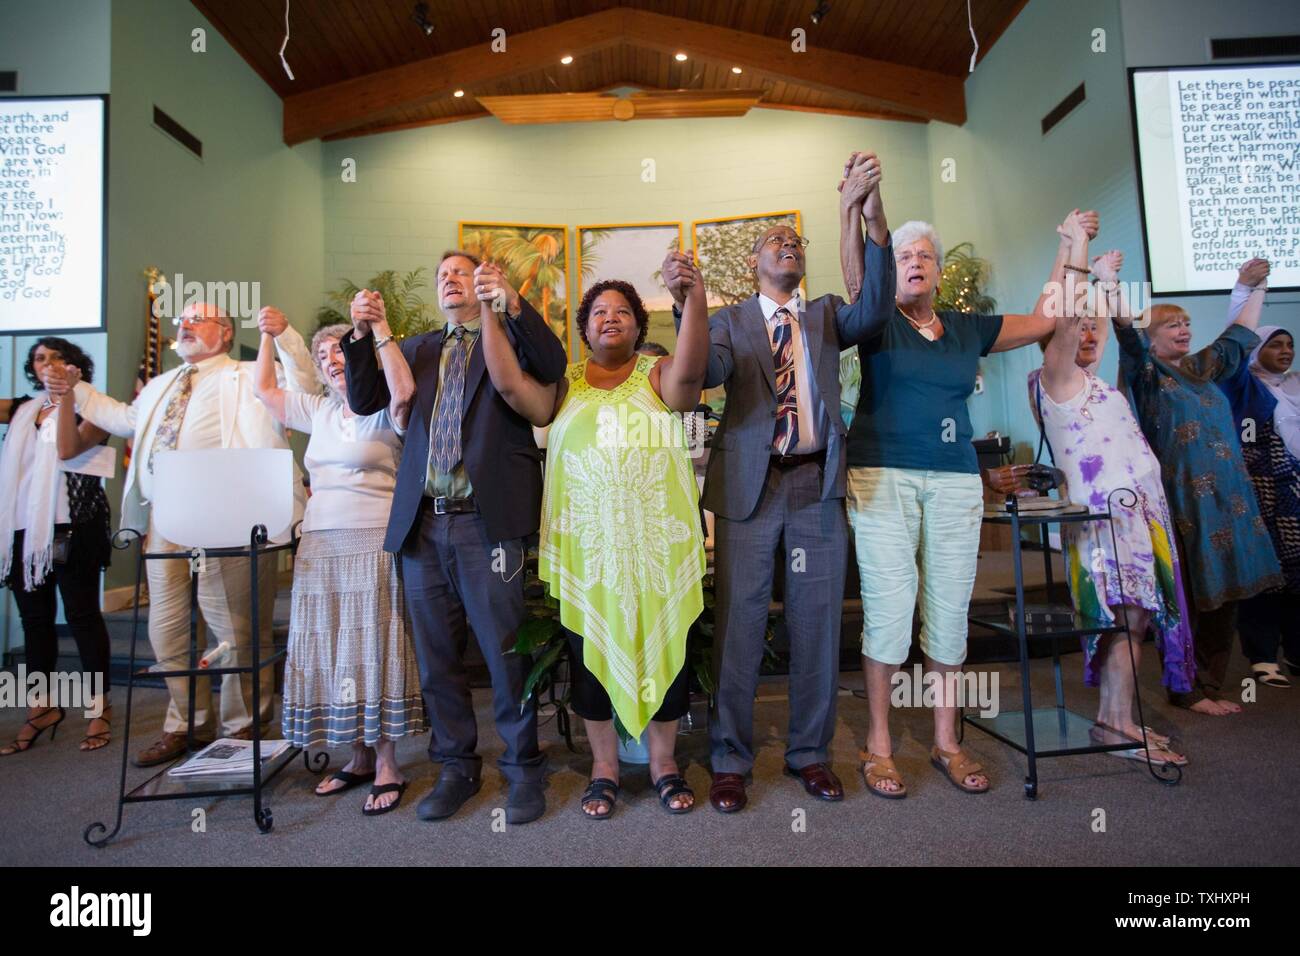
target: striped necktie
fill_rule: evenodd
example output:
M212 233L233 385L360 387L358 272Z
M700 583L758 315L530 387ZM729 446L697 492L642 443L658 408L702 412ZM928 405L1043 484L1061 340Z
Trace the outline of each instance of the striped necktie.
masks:
M774 354L777 410L772 446L775 454L786 455L799 443L799 427L793 341L794 329L791 314L785 307L780 307L775 314L779 322L775 329L773 345Z

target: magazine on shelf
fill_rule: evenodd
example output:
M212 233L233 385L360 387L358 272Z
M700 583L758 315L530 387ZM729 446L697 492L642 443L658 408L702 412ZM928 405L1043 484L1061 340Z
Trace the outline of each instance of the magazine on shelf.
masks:
M170 776L203 776L252 774L254 758L254 741L228 738L221 738L208 745L188 760L168 771ZM261 740L261 755L263 764L285 752L290 746L289 740Z

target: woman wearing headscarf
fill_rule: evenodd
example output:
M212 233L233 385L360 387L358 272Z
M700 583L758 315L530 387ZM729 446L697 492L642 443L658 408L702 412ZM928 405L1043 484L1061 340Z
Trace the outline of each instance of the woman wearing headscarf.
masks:
M51 336L40 339L30 348L23 372L39 394L0 401L0 422L9 424L0 459L0 582L12 589L23 627L28 675L43 674L49 689L58 658L57 597L62 596L64 615L76 643L85 674L99 699L83 701L86 710L100 714L92 719L79 749L90 752L108 745L110 731L108 701L109 636L100 608L100 577L111 555L109 505L99 476L68 470L60 462L76 458L108 439L107 433L78 417L68 396L75 381L91 381L95 364L79 346L65 339ZM12 743L0 749L0 757L27 752L48 728L51 741L66 712L47 696L28 708L27 720Z
M1254 489L1261 514L1281 563L1285 584L1240 602L1238 614L1242 645L1257 680L1272 687L1288 687L1291 683L1278 666L1277 651L1281 643L1285 662L1293 674L1300 674L1300 376L1291 367L1295 352L1293 334L1278 326L1258 327L1259 344L1252 350L1248 364L1219 384L1230 401L1242 444L1243 458ZM1231 319L1247 309L1259 310L1267 288L1268 262L1257 258L1243 265L1232 296Z
M1239 601L1283 585L1281 570L1241 454L1241 444L1230 404L1218 385L1242 372L1259 340L1255 332L1261 306L1256 298L1209 346L1192 353L1190 317L1179 305L1155 305L1144 316L1147 327L1139 328L1125 307L1115 310L1116 337L1121 347L1119 375L1147 439L1161 463L1163 482L1173 518L1194 636L1197 674L1190 693L1168 692L1171 703L1215 716L1241 712L1238 703L1217 696L1224 685Z

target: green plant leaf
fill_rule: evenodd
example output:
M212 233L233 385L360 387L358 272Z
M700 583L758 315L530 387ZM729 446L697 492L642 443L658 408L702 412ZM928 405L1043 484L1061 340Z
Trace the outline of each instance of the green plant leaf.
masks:
M513 649L515 653L523 655L533 655L537 650L550 642L556 635L559 630L559 623L550 615L544 616L534 616L526 619L516 632L516 642Z
M546 651L537 659L525 682L519 708L522 714L529 702L539 690L551 682L553 673L567 645L567 641L555 641L547 647Z

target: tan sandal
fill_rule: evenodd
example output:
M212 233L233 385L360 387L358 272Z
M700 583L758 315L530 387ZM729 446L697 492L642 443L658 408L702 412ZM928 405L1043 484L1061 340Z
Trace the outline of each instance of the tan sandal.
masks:
M987 793L992 785L987 781L983 787L971 786L966 783L966 777L974 775L983 775L988 781L988 776L980 764L972 759L960 749L953 752L942 751L936 744L931 751L931 763L939 770L957 787L964 792L974 794Z
M885 799L901 799L907 796L907 790L891 756L883 756L861 751L859 755L862 762L860 769L870 792ZM892 781L898 788L893 790L883 789L878 784L887 780Z

